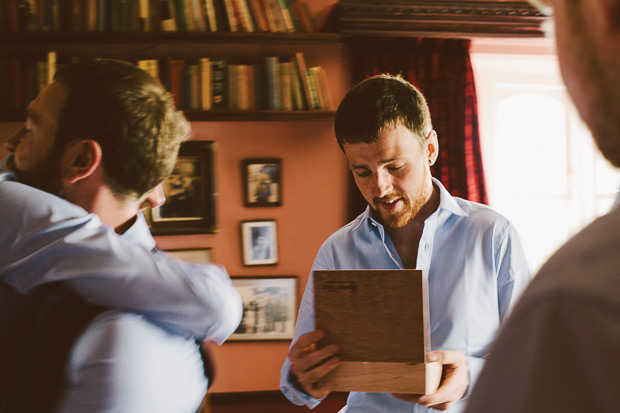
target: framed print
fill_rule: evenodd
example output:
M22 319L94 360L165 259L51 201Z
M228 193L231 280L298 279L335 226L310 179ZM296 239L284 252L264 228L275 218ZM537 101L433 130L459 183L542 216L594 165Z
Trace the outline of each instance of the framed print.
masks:
M241 296L243 304L243 316L240 325L228 340L290 340L293 336L297 307L297 276L274 276L272 277L232 277L232 282Z
M281 159L273 158L253 158L242 160L243 187L244 189L244 205L250 207L279 206L282 204L281 181Z
M215 233L217 228L215 214L214 141L189 141L182 143L176 165L172 173L163 183L166 201L162 206L150 210L145 213L152 233L156 235L205 233Z
M278 250L276 224L276 220L256 220L252 221L241 221L242 262L244 266L253 266L276 265L278 262Z
M202 263L211 263L212 259L211 248L192 248L190 249L180 249L166 250L166 252L171 254L176 257L189 262Z

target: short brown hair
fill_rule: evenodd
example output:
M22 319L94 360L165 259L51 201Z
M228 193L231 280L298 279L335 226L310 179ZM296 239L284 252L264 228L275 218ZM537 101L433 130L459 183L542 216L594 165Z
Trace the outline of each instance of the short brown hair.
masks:
M118 197L132 196L141 198L167 177L174 168L181 142L189 137L190 129L189 124L181 112L176 111L171 96L160 83L142 70L127 62L109 59L95 59L69 63L59 68L54 79L64 85L68 90L67 98L59 116L56 140L57 145L65 145L73 140L92 139L99 143L103 152L102 162L106 183Z
M337 140L342 149L344 143L350 144L361 143L373 143L379 140L379 135L382 129L390 125L402 124L422 140L432 129L430 112L425 98L417 88L399 76L381 74L366 79L355 86L345 95L338 108L335 121L335 132Z

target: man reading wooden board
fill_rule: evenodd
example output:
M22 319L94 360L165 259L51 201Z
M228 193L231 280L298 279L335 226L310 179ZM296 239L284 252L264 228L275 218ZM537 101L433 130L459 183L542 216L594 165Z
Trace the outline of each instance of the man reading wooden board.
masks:
M352 360L343 360L340 345L331 344L318 348L327 333L315 325L314 273L327 270L421 270L428 285L428 313L431 351L425 354L421 344L417 345L419 355L412 359L419 364L424 360L441 362L443 370L440 386L431 394L350 391L344 412L430 413L439 410L461 413L471 388L484 364L490 343L512 304L531 279L532 274L519 237L511 222L487 206L451 195L439 180L433 177L430 169L439 156L439 139L433 128L427 103L420 91L401 77L378 75L364 80L348 92L337 110L334 127L337 141L345 156L357 187L369 205L364 212L329 236L318 250L300 306L292 342L281 372L280 389L291 402L313 408L333 390L334 382L326 378L342 364ZM367 307L370 315L355 313L354 319L374 320L374 314L402 301L385 295ZM391 356L395 353L392 346L402 334L413 334L410 330L398 326L384 331L389 348L373 352ZM368 362L362 361L356 365L367 369L375 363L391 363L395 361L380 360ZM331 300L344 302L347 289L343 289ZM440 172L452 168L451 162L439 166ZM398 309L398 313L416 314L411 310ZM399 286L386 289L391 292L405 287ZM388 282L385 276L378 285ZM373 324L384 324L388 321L377 321ZM358 344L368 339L356 339Z
M425 363L425 353L430 346L426 320L427 316L426 288L421 270L334 270L332 271L314 271L315 329L325 331L325 337L319 344L320 348L333 343L339 346L342 363L326 378L334 382L334 390L415 394L429 394L437 390L441 377L441 366L439 362Z

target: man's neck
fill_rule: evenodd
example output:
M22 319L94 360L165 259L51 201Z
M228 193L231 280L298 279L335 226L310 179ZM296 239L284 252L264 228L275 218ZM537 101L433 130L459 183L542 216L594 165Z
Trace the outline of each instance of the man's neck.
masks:
M122 234L135 222L136 216L139 209L139 203L131 201L119 199L107 186L100 186L89 190L82 191L78 194L73 194L73 196L67 196L66 199L85 209L86 211L98 215L103 224L114 228L117 233Z
M439 206L440 198L439 191L433 186L431 196L428 202L422 208L416 216L405 225L397 228L384 226L386 232L392 241L402 261L405 268L416 268L417 255L420 240L423 232L425 220L437 210Z

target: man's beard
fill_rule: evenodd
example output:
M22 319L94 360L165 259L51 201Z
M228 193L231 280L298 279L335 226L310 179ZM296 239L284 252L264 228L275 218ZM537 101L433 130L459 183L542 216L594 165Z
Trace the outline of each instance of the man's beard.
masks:
M53 148L34 170L30 171L24 171L19 169L15 163L14 154L9 155L7 162L7 166L16 176L19 182L38 189L55 195L60 196L62 191L62 182L60 168L60 157L56 153L56 148Z
M432 185L424 184L421 189L416 195L414 199L410 199L404 194L396 192L382 198L375 198L371 206L376 214L384 225L391 228L399 228L403 227L416 217L424 206L428 201L432 192ZM396 211L386 211L380 207L381 201L400 198L404 203L403 207ZM430 180L430 175L427 175L426 179Z

